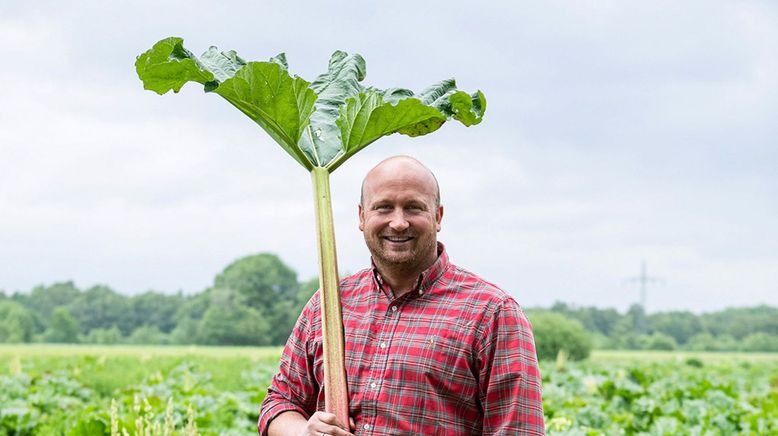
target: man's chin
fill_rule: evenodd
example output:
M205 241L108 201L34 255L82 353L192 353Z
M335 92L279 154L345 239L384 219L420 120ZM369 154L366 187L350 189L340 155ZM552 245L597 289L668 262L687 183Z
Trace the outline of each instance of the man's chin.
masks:
M396 252L383 252L376 256L381 262L382 263L396 267L406 266L413 263L414 257L412 252L404 252L400 253Z

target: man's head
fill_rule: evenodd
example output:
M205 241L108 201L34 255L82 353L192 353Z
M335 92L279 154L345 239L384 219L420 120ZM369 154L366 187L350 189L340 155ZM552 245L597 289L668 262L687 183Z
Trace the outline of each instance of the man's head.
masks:
M440 205L440 197L438 183L431 171L415 159L407 156L395 156L382 161L367 174L362 185L362 193L359 209L359 228L363 233L368 247L379 270L391 270L396 273L418 274L431 265L437 257L437 242L436 233L439 231L444 208Z

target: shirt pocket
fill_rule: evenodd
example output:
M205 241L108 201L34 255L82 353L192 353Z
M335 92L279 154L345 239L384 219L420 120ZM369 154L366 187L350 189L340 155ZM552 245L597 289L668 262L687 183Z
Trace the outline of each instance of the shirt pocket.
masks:
M473 346L471 335L464 333L473 329L468 323L462 320L447 320L436 323L435 327L431 328L425 342L421 365L422 371L428 385L440 396L458 402L468 398L475 398L477 394L477 371L474 371Z

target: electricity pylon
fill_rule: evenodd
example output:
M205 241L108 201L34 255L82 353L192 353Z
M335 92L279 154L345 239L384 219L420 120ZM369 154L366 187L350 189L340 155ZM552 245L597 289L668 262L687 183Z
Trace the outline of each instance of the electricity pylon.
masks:
M639 276L626 279L630 283L638 283L640 287L640 299L639 303L642 310L642 313L639 319L635 320L639 332L645 334L647 333L646 318L646 307L647 285L650 284L658 284L663 282L662 278L648 276L646 272L646 264L645 260L641 260L641 271Z

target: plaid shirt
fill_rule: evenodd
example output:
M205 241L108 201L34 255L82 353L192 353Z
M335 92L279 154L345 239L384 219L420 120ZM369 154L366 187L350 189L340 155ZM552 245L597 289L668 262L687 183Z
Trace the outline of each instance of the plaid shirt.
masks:
M394 299L375 268L361 271L342 280L340 285L344 327L347 379L349 394L349 414L356 423L355 435L469 435L544 434L540 376L530 324L514 299L494 285L450 263L440 243L437 262L421 275L416 290ZM283 351L279 373L275 375L261 409L258 425L259 435L264 435L271 420L284 411L297 411L307 418L315 411L324 409L323 358L319 296L317 291L302 312Z

